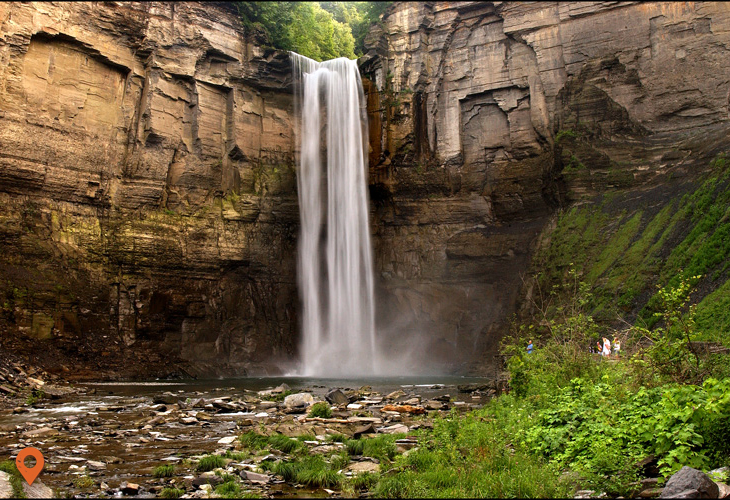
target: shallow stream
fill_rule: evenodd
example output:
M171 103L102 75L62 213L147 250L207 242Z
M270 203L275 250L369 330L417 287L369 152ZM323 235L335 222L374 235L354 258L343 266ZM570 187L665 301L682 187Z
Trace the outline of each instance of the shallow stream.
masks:
M492 382L481 378L449 377L402 377L360 380L297 378L259 378L121 383L87 383L78 385L79 393L54 400L43 400L32 405L0 411L0 459L14 459L19 451L28 446L37 447L44 454L45 466L39 478L59 496L124 496L119 489L124 481L140 485L137 497L154 497L165 486L187 484L188 492L195 474L189 471L174 478L154 478L152 474L156 466L167 464L183 464L187 459L210 453L222 454L236 444L219 440L237 436L251 429L262 431L266 428L295 435L304 420L305 413L287 412L282 402L271 403L272 397L262 392L285 383L295 392L310 392L316 401L322 400L329 389L338 388L350 395L357 393L361 409L355 410L340 406L336 411L340 419L349 418L354 425L373 418L381 421L377 425L387 426L396 422L418 427L405 416L380 411L385 404L411 404L415 401L445 401L442 408L428 412L431 418L455 408L462 410L479 408L487 396L481 391L459 392L457 385L478 386ZM281 482L264 486L252 485L252 491L268 497L327 496L327 492L299 489ZM335 426L315 421L313 431L319 435L335 432ZM382 397L400 390L401 395L391 401Z

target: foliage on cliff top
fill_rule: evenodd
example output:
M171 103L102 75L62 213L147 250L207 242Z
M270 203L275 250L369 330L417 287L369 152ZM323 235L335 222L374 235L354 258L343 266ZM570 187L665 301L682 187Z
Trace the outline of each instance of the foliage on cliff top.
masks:
M273 47L283 50L290 50L319 61L340 57L355 58L364 52L364 39L370 27L392 2L237 2L237 6L244 25L261 29L265 32Z

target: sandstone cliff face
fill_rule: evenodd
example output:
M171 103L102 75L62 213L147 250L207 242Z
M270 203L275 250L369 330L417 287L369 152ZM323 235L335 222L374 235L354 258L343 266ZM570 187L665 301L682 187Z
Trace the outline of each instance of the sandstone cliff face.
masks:
M668 179L666 175L685 176L727 146L730 49L730 6L724 3L548 2L406 2L395 4L365 42L372 47L361 62L364 75L370 80L371 152L371 194L375 203L376 257L382 295L380 310L384 324L401 317L401 327L412 331L422 349L452 362L477 360L483 369L519 305L520 289L539 235L548 225L556 208L616 189L641 189ZM372 123L382 122L380 133L373 134Z
M50 368L69 369L69 360L78 360L73 372L113 371L141 376L175 371L169 361L189 360L188 372L242 374L294 356L296 339L295 237L298 220L294 170L289 58L283 53L264 50L242 31L235 12L216 4L140 2L19 3L0 4L0 295L3 301L3 339L18 349L32 347L32 354Z
M189 373L243 374L273 370L279 360L294 358L297 344L296 239L298 228L289 60L285 54L261 49L258 41L241 30L236 14L221 4L142 2L61 3L0 3L0 282L2 347L23 350L52 370L73 369L74 374L163 375L183 360ZM689 179L719 151L727 149L730 51L730 7L723 3L553 2L406 2L396 4L369 36L370 52L361 60L369 99L372 220L379 287L378 322L392 353L414 354L415 366L489 372L498 341L519 306L524 275L540 235L550 228L557 208L620 189L636 204L648 203L644 191L656 198L666 183Z

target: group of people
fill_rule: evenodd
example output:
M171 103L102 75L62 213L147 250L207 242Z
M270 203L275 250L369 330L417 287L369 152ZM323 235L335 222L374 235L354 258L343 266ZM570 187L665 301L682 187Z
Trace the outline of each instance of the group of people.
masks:
M603 337L602 340L604 342L596 341L597 350L591 347L590 351L593 353L600 353L604 357L609 358L613 350L613 355L618 358L621 346L620 340L614 338L612 343L607 337Z
M621 347L621 343L619 339L614 338L612 343L607 337L602 337L603 343L600 342L596 342L597 350L591 346L590 351L592 353L600 353L602 357L610 358L612 350L615 357L618 358ZM532 353L534 348L532 340L528 340L527 351L528 354Z

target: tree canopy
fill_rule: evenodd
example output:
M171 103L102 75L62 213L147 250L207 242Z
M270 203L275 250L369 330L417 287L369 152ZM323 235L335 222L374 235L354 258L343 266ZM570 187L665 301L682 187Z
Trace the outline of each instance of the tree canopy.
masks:
M284 50L290 50L319 61L341 57L354 58L360 56L364 51L364 39L371 25L378 21L379 17L392 2L238 2L237 6L244 25L257 27L265 31L273 47Z

